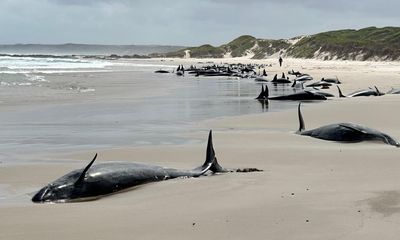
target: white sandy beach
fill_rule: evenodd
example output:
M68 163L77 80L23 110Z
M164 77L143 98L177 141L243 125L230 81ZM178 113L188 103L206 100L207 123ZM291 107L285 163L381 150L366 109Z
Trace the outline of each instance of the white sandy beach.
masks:
M196 123L193 127L199 129L191 138L205 140L200 144L135 147L123 146L99 151L99 161L127 160L184 169L189 169L201 165L205 158L207 129L213 129L215 150L220 164L227 168L255 167L265 171L252 173L229 173L197 178L177 179L144 185L135 189L94 201L68 204L35 204L30 201L32 193L51 181L74 169L83 167L93 155L93 151L83 151L64 154L50 153L46 158L77 160L72 164L29 164L0 166L0 187L15 195L15 201L0 203L0 239L158 239L294 239L298 240L323 239L363 240L374 239L398 239L400 219L400 153L398 148L378 142L356 143L348 144L324 141L294 134L298 127L297 110L290 110L208 120ZM275 59L260 61L245 59L174 60L174 64L182 63L189 65L200 61L274 63L273 67L267 68L269 74L285 72L292 69L307 72L316 79L338 76L343 83L341 87L344 93L376 85L384 93L392 87L400 87L400 62L363 62L284 59L284 67L278 68ZM351 99L335 99L320 103L305 103L302 108L307 130L330 123L341 122L352 122L378 129L400 140L399 118L400 95L386 95L381 97L363 97ZM108 90L107 78L95 83L96 94L115 94L119 89ZM81 98L99 101L94 93ZM333 86L329 91L337 96L337 89ZM16 103L10 102L4 108L13 108ZM72 99L60 99L60 104ZM143 93L146 86L136 90ZM163 94L161 85L158 94ZM118 88L124 89L122 82ZM160 61L153 58L150 62Z

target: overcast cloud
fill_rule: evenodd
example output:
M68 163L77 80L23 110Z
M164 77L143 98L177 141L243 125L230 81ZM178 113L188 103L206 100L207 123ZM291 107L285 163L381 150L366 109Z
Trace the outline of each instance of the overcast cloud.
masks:
M0 43L64 43L133 44L197 45L207 43L218 45L244 34L248 34L261 38L287 38L324 31L347 28L361 28L369 26L397 26L400 22L400 0L366 0L360 1L338 0L332 1L318 0L192 0L89 0L0 0Z

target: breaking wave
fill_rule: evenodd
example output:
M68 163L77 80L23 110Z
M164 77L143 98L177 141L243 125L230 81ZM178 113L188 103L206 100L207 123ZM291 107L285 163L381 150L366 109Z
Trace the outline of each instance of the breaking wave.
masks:
M106 61L98 60L92 60L68 58L54 58L48 57L44 58L26 57L22 57L0 56L0 73L38 73L53 73L72 72L76 71L81 72L86 70L89 71L105 69L106 68L113 65L112 63Z

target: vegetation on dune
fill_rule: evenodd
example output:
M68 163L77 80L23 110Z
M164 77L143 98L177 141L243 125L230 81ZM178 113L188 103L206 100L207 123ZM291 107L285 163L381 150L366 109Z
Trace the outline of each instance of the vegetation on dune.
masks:
M280 53L281 51L286 49L292 45L285 40L258 40L258 48L255 49L253 59L262 59L277 53Z
M230 53L232 57L240 57L245 56L250 53L254 54L253 59L263 59L275 54L283 54L287 56L298 58L321 58L328 60L335 58L339 59L358 60L400 60L400 28L396 27L385 27L383 28L370 27L362 29L354 30L349 29L325 32L301 38L297 43L293 44L286 40L276 40L260 39L247 35L241 36L226 44L216 47L207 44L199 47L192 47L162 55L168 57L184 57L186 49L190 51L190 56L194 58L222 58L225 54Z
M248 51L252 48L253 48L257 41L258 40L254 37L249 35L243 35L226 44L219 47L225 50L225 52L230 52L232 57L238 57L245 56L247 52Z
M215 47L211 45L207 44L199 47L188 48L187 50L190 50L190 56L194 58L222 58L224 54L224 50L219 47Z
M177 51L164 54L157 54L157 57L173 57L182 58L186 56L186 51L189 51L190 57L195 58L221 58L223 57L225 52L222 48L213 46L208 44L207 44L197 47L193 47L187 48Z
M289 48L287 52L288 55L299 58L313 58L316 52L319 53L329 53L327 60L335 56L339 59L346 59L353 60L361 56L361 60L367 60L375 57L386 60L393 60L400 59L400 28L394 27L388 27L382 28L370 27L358 30L342 30L326 32L317 34L304 38L294 45Z

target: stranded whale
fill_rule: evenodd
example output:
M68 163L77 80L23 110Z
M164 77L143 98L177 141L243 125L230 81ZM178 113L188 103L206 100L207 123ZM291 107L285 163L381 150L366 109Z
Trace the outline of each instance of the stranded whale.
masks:
M346 96L344 95L339 87L340 86L337 86L339 93L339 97L343 98L346 97L352 97L369 96L381 96L385 94L381 92L380 92L378 88L375 86L374 88L376 89L369 88L364 90L360 90L352 93Z
M313 91L304 90L290 94L286 95L277 96L273 97L269 97L269 90L267 85L265 85L265 91L263 86L260 95L255 99L260 100L295 100L327 100L327 97L317 92Z
M376 141L381 141L387 144L395 146L400 148L400 143L396 140L388 135L377 130L351 123L343 123L331 124L327 125L311 130L305 130L305 126L300 107L301 107L301 103L299 103L298 108L299 126L299 130L295 133L302 135L308 136L320 139L333 141L346 142Z
M284 73L283 73L281 78L278 78L276 73L272 81L270 81L274 84L287 84L292 82L286 78L285 77Z
M33 196L32 201L37 203L52 202L63 202L91 200L139 185L151 182L161 181L181 177L200 177L210 170L214 173L219 172L225 172L230 171L225 169L218 164L212 142L212 132L210 131L208 139L206 159L203 165L192 170L180 170L158 166L144 164L125 162L114 162L102 163L93 165L97 155L97 153L93 159L84 169L75 170L65 175L44 187ZM253 168L235 170L239 172L244 172L261 171Z

